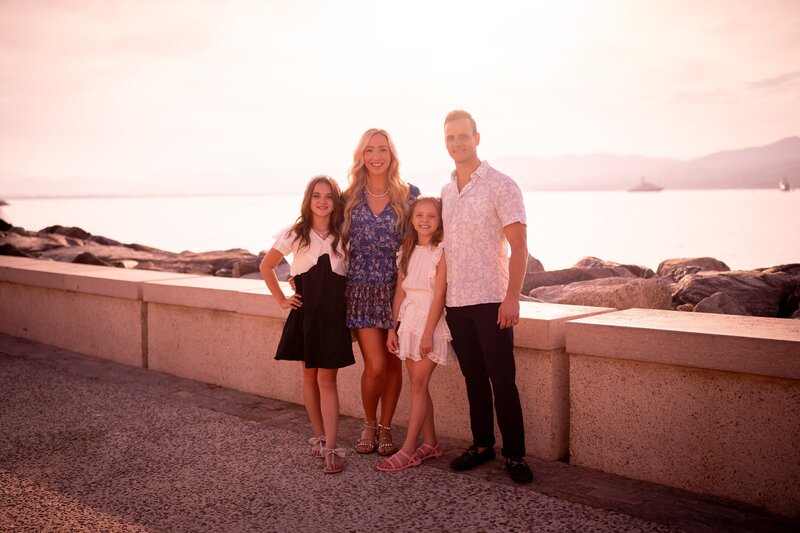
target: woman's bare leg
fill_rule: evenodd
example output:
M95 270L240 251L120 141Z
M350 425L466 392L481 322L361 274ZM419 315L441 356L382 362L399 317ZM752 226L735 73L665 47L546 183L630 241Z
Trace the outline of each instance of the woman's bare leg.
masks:
M377 407L383 393L386 365L385 330L374 328L361 328L354 331L363 357L364 367L361 379L361 397L366 421L373 422L377 420ZM374 439L378 428L364 428L361 438L371 443Z
M380 423L386 427L391 427L392 422L400 397L402 386L402 365L400 360L393 354L389 353L386 347L386 335L385 330L381 330L383 333L383 342L382 344L384 356L386 361L384 379L384 388L381 397L381 410Z

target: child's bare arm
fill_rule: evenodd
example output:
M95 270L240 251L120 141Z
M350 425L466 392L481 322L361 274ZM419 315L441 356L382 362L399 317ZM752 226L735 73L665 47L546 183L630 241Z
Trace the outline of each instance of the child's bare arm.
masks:
M282 309L299 308L302 304L299 294L294 294L287 298L281 289L276 275L274 270L283 257L282 253L274 248L271 248L268 252L259 266L259 270L267 286L275 300Z
M396 326L388 331L387 340L387 347L390 353L397 354L399 351L399 347L397 335L397 329L399 325L397 321L398 319L400 307L405 297L405 292L402 288L402 284L404 280L404 276L399 273L392 304L392 319L395 325Z
M445 297L447 280L446 279L446 262L444 252L442 252L441 258L437 266L435 279L434 280L433 297L423 333L420 348L421 354L426 354L432 350L433 342L433 332L441 317L444 310Z

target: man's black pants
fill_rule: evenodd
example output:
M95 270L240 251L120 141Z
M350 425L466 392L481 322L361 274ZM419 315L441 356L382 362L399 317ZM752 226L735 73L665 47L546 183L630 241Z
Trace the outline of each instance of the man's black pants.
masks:
M521 457L525 455L524 425L518 390L515 381L516 370L513 349L513 328L500 329L497 323L499 302L466 306L446 308L446 320L453 338L453 346L465 379L469 404L473 444L479 447L493 447L495 443L493 408L493 391L498 424L502 437L503 446L501 452L504 457Z

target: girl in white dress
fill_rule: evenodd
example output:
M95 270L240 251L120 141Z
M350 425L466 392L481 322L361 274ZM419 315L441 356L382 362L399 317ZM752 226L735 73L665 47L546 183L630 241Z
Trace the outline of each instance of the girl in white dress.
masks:
M277 348L276 359L303 362L303 398L315 436L309 440L312 456L324 458L324 473L337 473L343 470L344 448L336 448L338 427L339 405L337 386L337 369L354 364L350 333L345 323L345 278L347 265L340 236L343 207L339 187L330 176L316 176L308 183L302 203L300 215L294 224L278 233L275 242L260 265L260 271L272 295L281 308L290 310ZM274 270L282 258L292 254L291 273L294 279L296 293L287 298L281 289Z
M444 317L444 306L446 286L446 266L442 242L441 201L434 197L418 197L411 206L405 224L405 234L398 257L398 278L392 308L392 317L397 326L397 330L388 330L387 349L406 362L411 387L410 412L407 434L402 449L377 465L379 471L398 471L421 464L425 460L442 456L435 429L433 406L428 387L433 372L438 364L451 364L455 358L450 342L451 336ZM421 433L423 437L423 445L417 448L417 442Z

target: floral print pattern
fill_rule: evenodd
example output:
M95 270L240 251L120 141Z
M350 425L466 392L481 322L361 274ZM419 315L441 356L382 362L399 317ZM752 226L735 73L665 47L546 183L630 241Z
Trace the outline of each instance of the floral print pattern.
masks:
M447 261L447 281L446 306L454 307L503 302L508 287L509 273L508 269L509 249L503 230L505 226L518 222L526 225L526 215L521 190L514 180L483 161L472 174L469 182L459 191L457 185L457 174L453 171L450 182L442 188L442 217L444 229L444 242Z
M396 254L400 245L401 236L397 227L397 217L389 203L377 217L369 208L362 188L360 202L352 211L350 231L350 261L347 275L345 296L347 305L346 320L348 328L378 328L387 329L395 327L391 317L391 306L397 278ZM408 200L409 205L420 193L419 188L410 184Z

